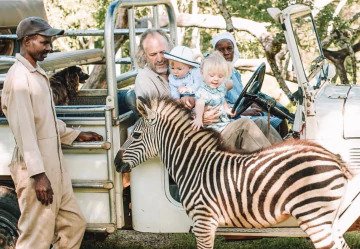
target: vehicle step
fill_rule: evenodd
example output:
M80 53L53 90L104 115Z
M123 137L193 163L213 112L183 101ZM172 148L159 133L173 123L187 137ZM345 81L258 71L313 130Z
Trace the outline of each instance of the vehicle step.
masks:
M106 180L78 180L74 180L73 178L72 183L73 188L82 188L101 189L106 189L108 190L113 189L114 185L112 181Z
M217 230L216 234L219 235L250 236L259 237L307 237L306 233L305 233L298 227L281 227L259 228L237 228L219 227Z
M109 223L88 223L86 229L87 232L102 233L114 233L116 231L116 227L115 224Z
M93 142L73 142L72 145L62 145L62 148L65 149L98 149L109 150L111 147L111 143L107 141L101 141L99 142L95 141Z

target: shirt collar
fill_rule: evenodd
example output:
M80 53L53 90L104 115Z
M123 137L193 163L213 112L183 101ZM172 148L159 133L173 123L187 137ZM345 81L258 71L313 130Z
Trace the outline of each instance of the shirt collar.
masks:
M209 92L214 93L221 92L222 87L224 86L224 83L223 83L219 86L217 88L213 88L209 86L204 82L203 83L203 87Z
M179 80L184 79L190 76L191 72L191 68L185 75L181 77L177 77L174 75L173 74L174 79Z
M147 71L147 73L148 73L159 79L163 82L166 82L167 84L168 80L166 80L166 79L155 72L150 68L147 66L146 65L143 69Z
M46 77L47 77L46 73L38 64L37 62L36 67L36 68L32 66L30 62L24 57L19 53L16 54L16 59L21 63L32 73L36 72L37 71Z

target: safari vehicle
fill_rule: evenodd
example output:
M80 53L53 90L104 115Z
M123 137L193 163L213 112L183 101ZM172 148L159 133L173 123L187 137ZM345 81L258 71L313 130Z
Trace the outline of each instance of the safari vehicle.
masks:
M106 141L97 143L75 143L71 146L63 148L66 164L71 176L75 194L88 223L86 231L95 232L111 233L124 226L124 218L121 175L115 172L113 158L126 138L127 129L134 121L130 112L119 115L118 107L117 90L122 86L121 82L135 76L137 66L135 62L136 44L135 35L144 31L135 27L134 8L149 6L153 8L154 18L153 27L159 27L157 5L163 5L168 13L170 23L167 30L176 45L176 22L173 8L169 0L151 1L126 0L114 2L109 6L106 17L104 31L66 31L64 35L104 35L105 49L53 53L41 64L48 72L72 65L99 63L106 63L107 90L84 90L80 91L78 100L68 106L57 106L57 114L70 126L78 127L82 130L93 130L103 135ZM358 141L359 135L353 127L350 112L356 114L355 106L360 92L356 86L334 86L326 82L318 82L314 76L323 69L324 58L309 7L302 5L292 5L283 10L273 9L269 11L276 21L282 24L297 77L299 88L296 113L292 114L271 98L260 92L264 77L263 65L252 76L238 102L237 109L242 110L253 100L274 114L288 119L293 123L292 127L293 133L304 139L309 139L319 142L330 150L341 155L349 164L352 170L356 172L360 149ZM176 186L172 185L168 174L158 158L154 158L133 169L131 173L132 225L133 229L142 232L167 233L188 233L192 225L176 195ZM0 224L0 247L12 246L18 234L16 224L19 213L8 168L11 159L14 142L5 117L0 117ZM290 219L275 227L263 229L219 228L217 233L251 236L306 236L297 226L294 220ZM360 184L355 184L357 176L350 183L349 191L344 200L338 224L339 232L344 233L358 217ZM129 35L130 58L115 58L114 45L114 35ZM114 16L118 7L128 8L129 28L125 30L114 29ZM132 70L116 75L115 64L129 62ZM1 56L0 67L5 71L14 61L13 56ZM303 44L310 44L312 57L308 57L308 51L303 50ZM0 39L15 39L14 34L0 35ZM42 1L27 1L35 4L43 8ZM12 31L19 20L14 24L7 24ZM0 0L2 15L3 3L13 2ZM297 36L301 32L307 32L308 36ZM19 19L32 14L28 12Z

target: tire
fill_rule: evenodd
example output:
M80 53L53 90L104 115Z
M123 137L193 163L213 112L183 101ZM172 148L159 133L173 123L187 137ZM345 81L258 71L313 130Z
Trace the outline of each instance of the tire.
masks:
M17 227L18 220L20 216L20 212L15 192L13 189L4 186L0 186L0 248L7 249L14 249L15 247L16 241L19 235Z

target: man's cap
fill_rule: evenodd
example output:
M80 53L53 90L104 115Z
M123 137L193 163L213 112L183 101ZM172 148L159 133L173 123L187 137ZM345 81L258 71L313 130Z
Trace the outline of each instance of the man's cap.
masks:
M57 35L62 35L64 32L64 30L52 28L45 20L39 17L28 17L24 19L18 24L16 31L18 41L26 36L28 36L38 34L45 36L49 36L49 37Z
M187 47L183 46L176 46L169 52L164 52L164 57L168 59L176 61L195 67L199 67L199 62L198 64L195 60L194 55L191 49Z

